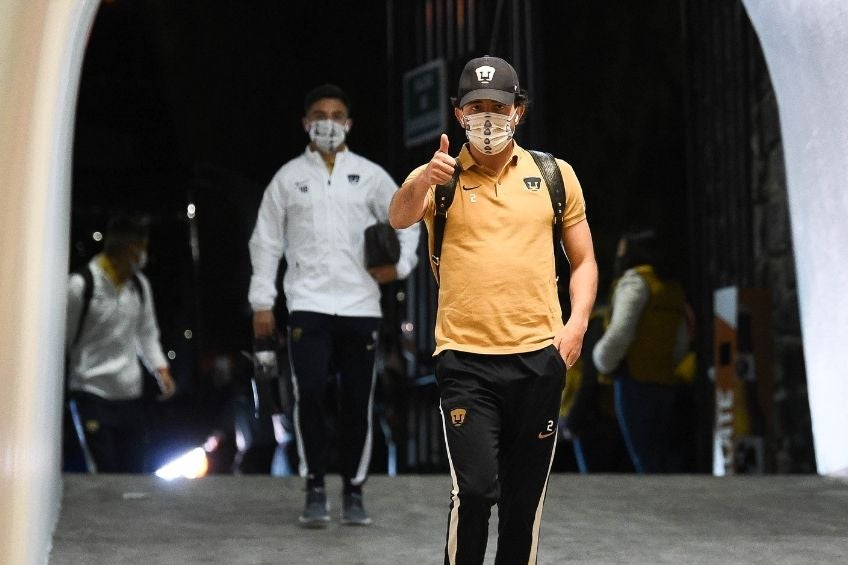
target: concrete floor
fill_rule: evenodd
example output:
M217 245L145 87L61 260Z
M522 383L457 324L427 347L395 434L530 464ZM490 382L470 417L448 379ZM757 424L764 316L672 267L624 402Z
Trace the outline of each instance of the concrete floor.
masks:
M214 476L194 481L164 482L152 476L65 475L62 508L49 564L53 565L192 564L271 564L418 565L441 564L450 482L446 475L371 477L366 488L366 506L376 522L370 527L340 526L337 521L338 505L333 506L334 521L326 530L304 530L295 524L304 498L299 478ZM848 482L812 476L741 477L600 475L588 476L553 474L546 503L539 555L539 565L566 563L713 564L744 563L781 564L848 563ZM340 479L329 477L329 494L337 495ZM493 562L495 538L491 536L487 563ZM495 532L496 514L489 531Z

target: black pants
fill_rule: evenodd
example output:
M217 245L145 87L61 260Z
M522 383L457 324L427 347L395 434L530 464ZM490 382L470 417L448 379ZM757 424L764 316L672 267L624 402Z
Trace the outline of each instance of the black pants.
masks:
M294 387L294 420L300 464L300 474L307 477L307 487L323 486L327 465L327 448L328 442L324 410L324 401L328 379L333 368L337 371L339 407L338 430L340 468L346 492L357 492L366 479L371 456L373 399L376 377L374 368L380 319L369 317L345 317L298 311L290 313L288 328L289 353Z
M445 552L445 565L482 565L486 547L491 506L497 502L499 518L496 565L535 564L544 497L555 448L559 406L565 366L557 350L552 346L535 352L507 355L485 355L446 351L438 357L436 376L440 390L442 415L453 484Z
M81 392L73 392L69 398L75 403L84 432L86 442L95 464L97 472L106 473L146 473L145 462L149 441L145 403L143 399L124 400L107 400L95 395Z

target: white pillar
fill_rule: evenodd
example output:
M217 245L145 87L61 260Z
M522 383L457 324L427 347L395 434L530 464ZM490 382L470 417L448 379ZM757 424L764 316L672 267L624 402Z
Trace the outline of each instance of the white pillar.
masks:
M3 0L0 4L0 202L0 564L28 565L46 562L61 495L60 446L63 347L68 253L71 142L78 84L86 38L98 4L97 0Z
M848 181L848 26L848 3L844 0L743 0L760 40L777 98L785 160L810 408L818 472L822 474L848 474L848 354Z

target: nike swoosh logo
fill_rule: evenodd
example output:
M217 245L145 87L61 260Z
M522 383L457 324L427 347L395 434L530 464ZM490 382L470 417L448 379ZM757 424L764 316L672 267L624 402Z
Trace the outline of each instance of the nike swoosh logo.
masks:
M550 431L552 432L544 433L544 435L541 431L538 435L539 440L540 439L544 439L554 434L556 432L554 431Z
M461 186L462 190L473 190L479 187L479 185L475 186L467 187L463 185Z

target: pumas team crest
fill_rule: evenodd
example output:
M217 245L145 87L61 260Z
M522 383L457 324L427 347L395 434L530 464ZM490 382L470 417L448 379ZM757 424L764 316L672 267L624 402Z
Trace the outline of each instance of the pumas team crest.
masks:
M347 175L348 180L351 185L357 185L360 179L360 175L356 174L351 174Z
M467 410L463 408L455 408L450 411L451 422L454 427L459 427L465 422Z
M535 192L540 190L541 184L541 177L525 177L523 180L525 185L528 190Z
M496 69L493 67L487 65L483 65L475 69L476 76L478 81L484 85L488 85L493 79Z

